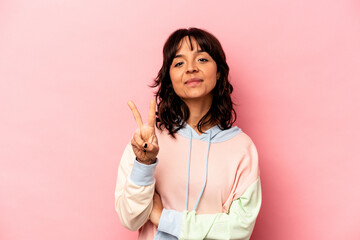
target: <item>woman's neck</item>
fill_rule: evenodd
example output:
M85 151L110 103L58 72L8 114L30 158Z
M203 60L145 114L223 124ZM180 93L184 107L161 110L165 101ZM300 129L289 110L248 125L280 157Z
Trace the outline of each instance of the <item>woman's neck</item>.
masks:
M189 124L199 135L203 134L197 129L197 125L201 119L209 110L211 106L212 102L212 97L210 100L209 98L201 101L193 99L188 100L188 99L183 100L186 104L189 109L190 116L189 117L187 121L188 126ZM212 127L213 127L210 122L209 124L203 125L201 129L204 132ZM208 116L207 120L212 116Z

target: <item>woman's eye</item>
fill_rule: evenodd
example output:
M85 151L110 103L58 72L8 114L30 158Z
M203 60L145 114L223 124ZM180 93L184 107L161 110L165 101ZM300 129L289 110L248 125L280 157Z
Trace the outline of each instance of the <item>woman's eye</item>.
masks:
M182 62L179 62L175 64L174 67L176 67L182 65Z
M207 62L208 60L204 58L200 58L202 59L199 59L199 61L203 62Z

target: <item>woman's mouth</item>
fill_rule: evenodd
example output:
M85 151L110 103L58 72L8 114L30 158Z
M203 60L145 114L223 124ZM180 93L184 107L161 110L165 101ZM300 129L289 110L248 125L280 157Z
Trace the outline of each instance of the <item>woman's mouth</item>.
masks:
M202 81L203 83L203 80L198 78L192 78L190 79L186 81L185 80L185 85L193 87L194 86L198 86Z

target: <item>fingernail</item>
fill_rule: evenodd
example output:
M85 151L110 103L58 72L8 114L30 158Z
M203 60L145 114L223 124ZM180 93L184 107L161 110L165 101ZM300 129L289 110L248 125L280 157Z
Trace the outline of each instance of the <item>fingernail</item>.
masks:
M144 148L147 148L147 143L145 143L144 146Z

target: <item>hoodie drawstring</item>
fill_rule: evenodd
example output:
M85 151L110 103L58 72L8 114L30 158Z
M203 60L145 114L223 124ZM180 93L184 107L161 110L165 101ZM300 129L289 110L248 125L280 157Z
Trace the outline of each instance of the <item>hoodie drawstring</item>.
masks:
M190 138L189 139L188 159L187 174L187 178L186 195L186 204L185 208L187 212L188 209L188 205L189 191L189 177L190 165L191 149L192 137L192 133L191 129L189 129Z
M196 203L194 209L195 212L197 208L204 191L207 182L208 164L209 151L211 138L211 129L209 132L209 136L208 141L206 158L205 165L205 173L204 182L202 188L202 189L199 195ZM188 212L188 207L189 189L189 184L190 166L191 148L192 136L192 132L190 128L189 131L190 132L189 147L188 161L187 178L186 197L186 206L185 208Z

